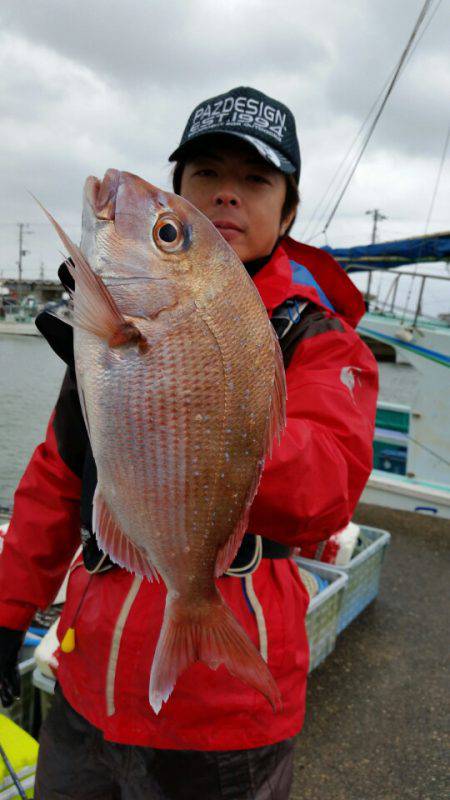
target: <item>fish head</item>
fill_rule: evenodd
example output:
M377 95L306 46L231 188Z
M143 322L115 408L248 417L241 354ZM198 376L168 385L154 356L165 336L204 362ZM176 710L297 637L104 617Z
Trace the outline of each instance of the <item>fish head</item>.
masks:
M100 275L122 309L143 316L157 314L160 309L192 303L204 304L236 277L251 282L237 256L208 218L184 198L162 190L131 173L110 169L106 173L102 181L92 175L85 182L81 249L94 271ZM138 285L142 291L136 293Z

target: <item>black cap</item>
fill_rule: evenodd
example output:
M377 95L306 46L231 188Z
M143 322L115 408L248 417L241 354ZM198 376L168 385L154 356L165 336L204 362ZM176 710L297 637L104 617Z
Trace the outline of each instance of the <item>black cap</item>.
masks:
M190 142L208 134L230 134L245 140L255 148L263 158L285 174L294 174L298 183L300 175L301 161L294 116L285 105L255 89L248 87L238 87L207 100L198 105L191 114L178 147L169 157L169 161L180 160L186 153Z

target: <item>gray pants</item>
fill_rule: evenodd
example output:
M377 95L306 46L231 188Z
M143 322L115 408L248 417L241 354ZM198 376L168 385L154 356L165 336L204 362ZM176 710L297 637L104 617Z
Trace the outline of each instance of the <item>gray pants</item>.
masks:
M290 739L277 744L248 750L207 752L158 750L148 747L123 745L105 741L101 732L76 712L63 697L60 688L56 687L54 701L40 732L40 745L35 788L35 800L288 800L292 781L294 740Z

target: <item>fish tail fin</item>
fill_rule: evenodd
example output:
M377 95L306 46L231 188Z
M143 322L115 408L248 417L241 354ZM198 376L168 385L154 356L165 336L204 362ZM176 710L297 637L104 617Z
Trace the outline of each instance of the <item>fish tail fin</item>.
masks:
M274 679L262 657L218 593L212 600L190 608L182 598L168 594L164 619L151 670L149 693L150 704L156 714L160 711L162 704L168 700L179 676L186 668L197 661L202 661L214 670L221 664L225 664L230 673L263 694L272 706L274 712L281 710L281 695Z

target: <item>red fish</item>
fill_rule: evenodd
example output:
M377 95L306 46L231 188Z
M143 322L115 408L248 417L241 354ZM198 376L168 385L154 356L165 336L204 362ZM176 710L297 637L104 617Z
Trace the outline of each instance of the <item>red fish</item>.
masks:
M73 300L74 348L78 388L98 473L92 522L100 546L119 565L151 580L160 576L168 589L165 613L151 671L149 701L156 714L169 697L181 672L199 659L214 669L223 662L231 673L263 693L276 710L281 695L266 664L223 600L215 581L231 565L246 529L249 509L256 492L265 458L275 435L280 436L285 424L285 375L279 345L258 292L239 259L208 219L183 198L166 193L130 173L108 170L102 182L90 176L85 184L82 243L78 249L51 217L76 267L70 267L76 284Z

